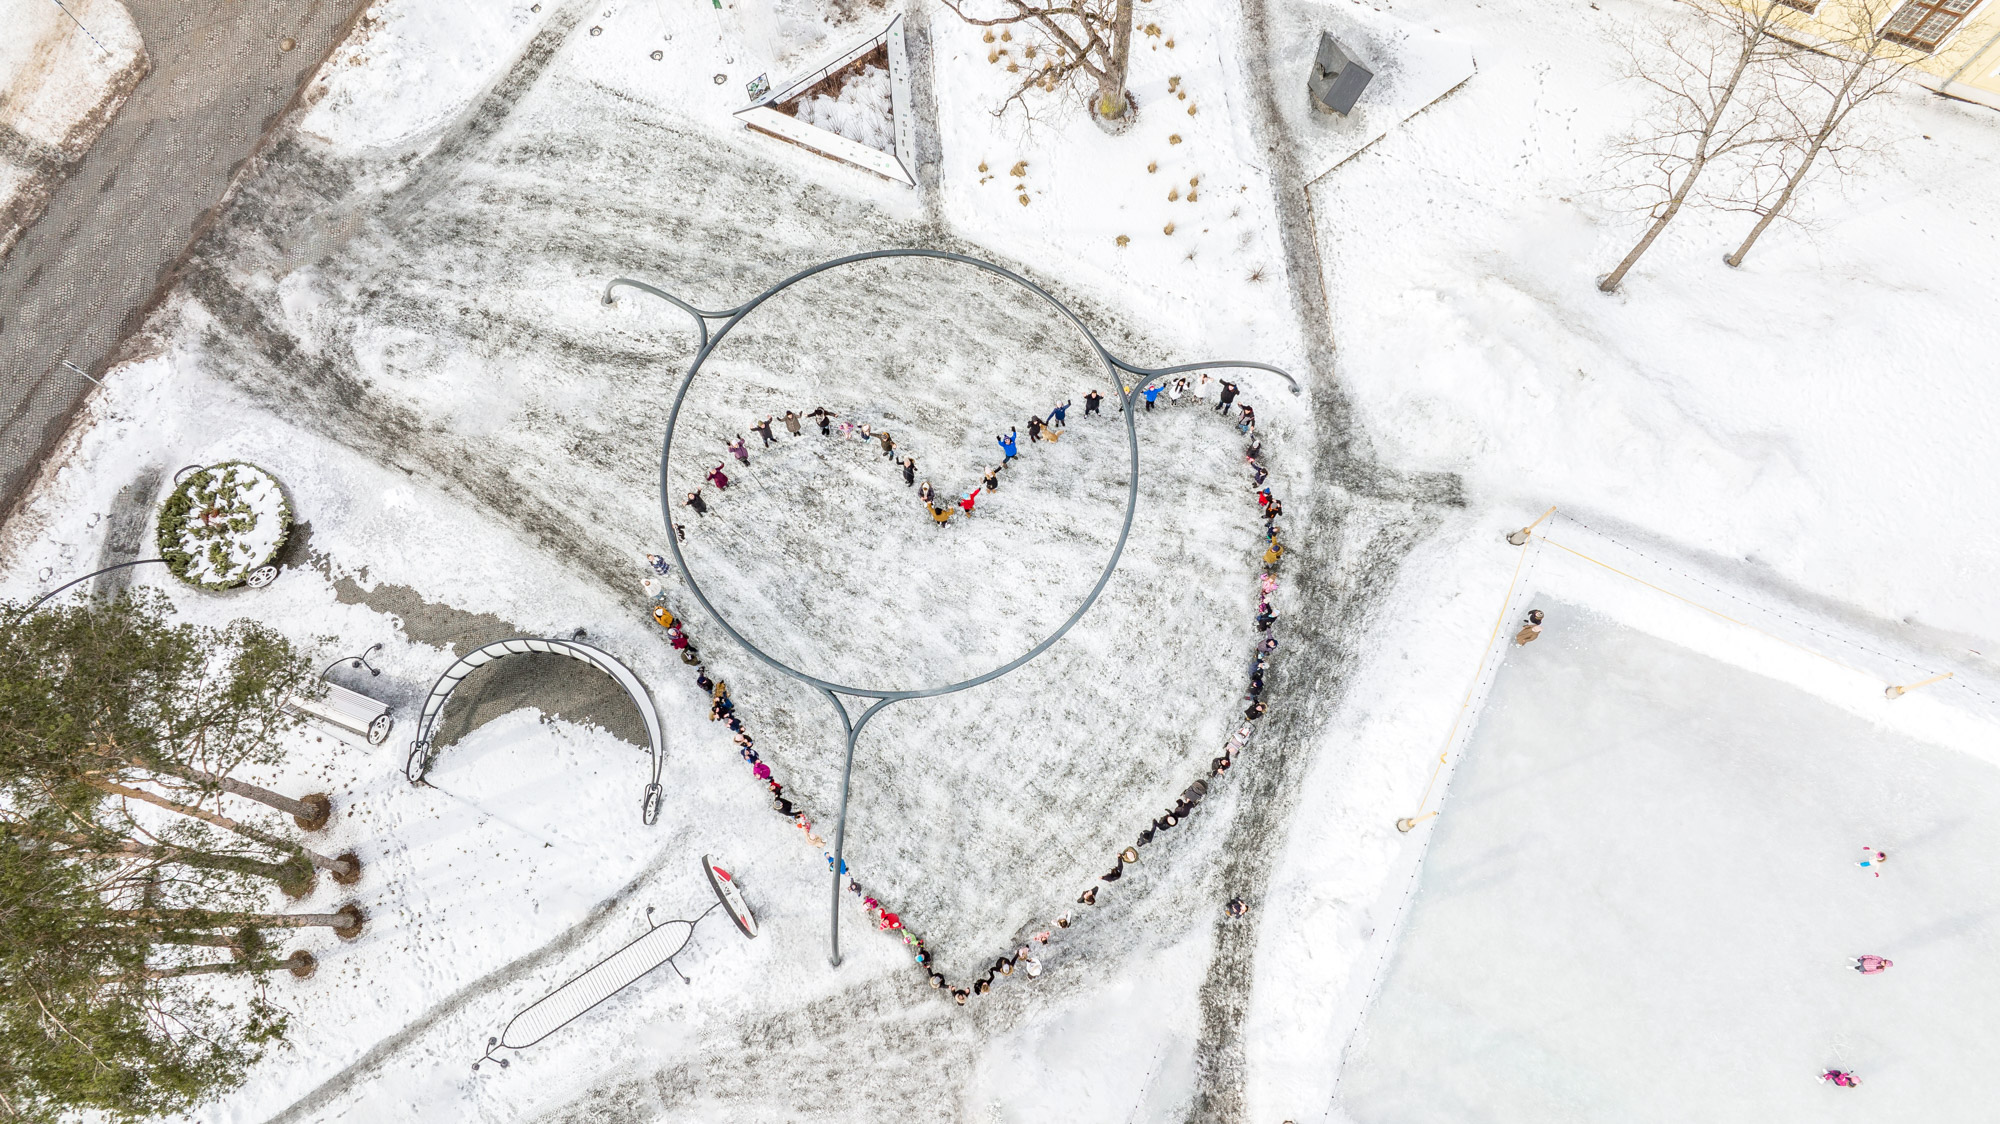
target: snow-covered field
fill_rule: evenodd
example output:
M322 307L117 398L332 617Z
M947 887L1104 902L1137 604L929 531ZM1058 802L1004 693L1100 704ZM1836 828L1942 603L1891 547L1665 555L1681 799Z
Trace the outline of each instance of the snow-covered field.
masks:
M1684 219L1611 299L1590 284L1637 230L1597 202L1602 145L1637 105L1610 77L1610 33L1665 5L1247 3L1142 5L1132 131L1108 137L1065 101L992 117L1013 79L976 30L931 5L909 7L922 186L914 192L734 126L751 78L782 82L888 20L874 3L429 5L382 0L187 270L147 360L122 368L0 544L0 591L16 597L121 558L179 465L242 457L283 479L317 558L259 593L173 595L197 619L251 614L342 654L382 640L380 694L405 724L453 650L352 595L393 591L540 635L588 634L648 682L668 730L668 808L654 829L637 822L644 754L602 730L516 711L445 749L429 790L401 779L401 753L307 739L279 786L332 786L342 804L332 834L371 864L353 893L374 919L357 943L315 935L321 975L272 989L299 1012L297 1041L207 1120L957 1120L1456 1119L1461 1096L1550 1112L1520 1099L1586 1070L1610 1119L1737 1089L1876 1119L1954 1115L1958 1057L1991 1047L1962 953L1990 939L1944 879L1974 877L1973 828L1925 833L1995 799L1998 601L1981 578L2000 558L1984 482L2000 395L1989 386L1993 115L1913 93L1888 107L1894 144L1874 176L1819 196L1817 231L1775 230L1740 272L1718 262L1734 220ZM658 441L696 334L683 312L606 282L625 274L721 309L818 260L898 244L959 250L1017 268L1073 305L1114 354L1148 366L1226 356L1282 364L1308 385L1245 374L1290 540L1269 714L1242 766L1039 954L1046 970L956 1008L844 896L842 968L825 966L828 875L820 850L777 813L645 611L642 553L662 550ZM728 338L690 393L668 485L675 503L742 433L752 460L703 518L675 505L691 566L747 635L829 678L907 686L963 676L1027 649L1087 591L1110 547L1127 478L1122 425L1081 414L1103 371L1043 305L964 267L901 260L823 275L775 299ZM861 738L848 848L854 875L925 937L954 981L1047 928L1204 766L1240 719L1261 536L1237 433L1199 406L1141 415L1140 511L1118 576L1075 633L1012 677L958 696L891 707ZM1448 1021L1424 989L1534 986L1432 936L1504 928L1513 919L1603 935L1570 958L1607 973L1639 949L1667 1021L1602 1025ZM681 917L705 905L695 863L711 849L735 864L766 931L755 943L705 923L681 963L497 1070L466 1068L511 1014L642 931L644 905ZM753 664L672 584L668 592L791 797L828 833L842 747L826 700ZM944 497L975 488L1007 426L1022 427L1022 456L970 519L937 529L877 446L812 432L765 452L752 420L820 405L890 433ZM1303 110L1303 49L1323 26L1379 51L1380 104L1346 123ZM1607 1049L1719 1051L1750 1033L1696 990L1746 977L1767 990L1758 1058L1679 1068L1693 1057L1598 1060ZM1702 890L1704 908L1773 898L1801 905L1762 934L1666 927L1665 903ZM1456 1050L1450 1079L1416 1055L1482 1026L1542 1034L1543 1063ZM1636 754L1675 727L1717 765L1674 786ZM1535 600L1553 611L1549 636L1518 653L1492 635ZM1851 920L1856 940L1930 942L1931 956L1841 944L1821 979L1818 940ZM1026 418L1074 399L1060 443L1028 444ZM1571 806L1606 810L1624 848L1593 847L1591 815L1520 820ZM1844 864L1867 841L1897 853L1879 886ZM1899 960L1885 978L1848 979L1837 959L1872 950ZM1811 1066L1844 1063L1869 1081L1851 1094L1812 1086ZM1579 861L1655 871L1593 895ZM1554 502L1563 508L1524 553L1500 541ZM1462 873L1485 853L1519 876L1489 889ZM1713 975L1681 974L1660 952L1728 956ZM1484 798L1514 776L1575 753L1583 763ZM1338 355L1315 354L1306 316L1329 317ZM1956 677L1889 702L1883 688L1946 670ZM1315 229L1278 228L1302 191ZM1920 1000L1940 1010L1933 1028L1900 1029ZM1443 807L1408 836L1394 819Z

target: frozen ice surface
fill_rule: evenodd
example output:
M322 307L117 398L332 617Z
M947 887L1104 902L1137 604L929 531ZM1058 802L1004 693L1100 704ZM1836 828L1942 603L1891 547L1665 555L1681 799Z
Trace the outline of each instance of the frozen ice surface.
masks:
M1886 733L1801 692L1563 605L1543 602L1551 626L1539 642L1511 652L1434 829L1418 896L1377 1001L1349 1055L1341 1086L1345 1112L1357 1124L1418 1122L1975 1120L1991 1109L1983 1062L1997 1037L1989 1014L2000 1002L1990 919L2000 902L2000 776L1975 758ZM1866 952L1896 961L1886 974L1863 978L1845 963ZM1827 1066L1857 1071L1863 1087L1844 1091L1814 1081ZM1864 844L1888 850L1880 878L1855 865Z

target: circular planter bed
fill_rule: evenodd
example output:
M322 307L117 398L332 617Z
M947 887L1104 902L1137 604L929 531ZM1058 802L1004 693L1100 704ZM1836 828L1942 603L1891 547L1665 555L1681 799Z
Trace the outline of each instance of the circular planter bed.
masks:
M278 481L265 470L243 461L229 461L193 471L180 480L159 511L157 545L171 572L183 580L206 589L223 590L247 583L260 585L269 580L271 562L288 538L293 516Z

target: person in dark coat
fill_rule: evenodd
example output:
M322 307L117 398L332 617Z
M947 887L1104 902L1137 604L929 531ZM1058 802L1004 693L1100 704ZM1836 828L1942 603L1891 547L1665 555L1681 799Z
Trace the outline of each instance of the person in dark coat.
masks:
M1266 705L1260 700L1253 702L1250 707L1246 709L1244 716L1246 720L1254 720L1259 718L1265 714L1267 709Z
M983 477L983 484L984 490L990 493L996 491L999 481L997 468L988 468Z
M885 458L893 459L895 444L890 432L882 431L873 435L879 443Z
M1085 404L1085 416L1099 415L1100 406L1104 396L1094 389L1087 393L1084 400Z
M829 436L831 421L834 417L839 416L821 407L817 407L805 416L817 421L822 436Z
M907 486L914 486L917 468L914 458L906 457L902 464L902 473Z
M1031 416L1028 423L1031 443L1040 442L1044 423L1041 418L1037 416Z
M1060 428L1066 426L1066 412L1071 404L1071 400L1067 400L1051 410L1048 418L1048 424L1052 427Z
M1238 387L1233 382L1223 381L1220 385L1220 391L1217 412L1226 414L1230 406L1238 394Z
M705 516L708 509L706 502L698 491L690 491L684 501L684 506L690 507L695 510L698 516Z
M762 447L767 448L776 441L772 432L773 417L767 415L761 422L753 423L752 431L759 433L763 443Z

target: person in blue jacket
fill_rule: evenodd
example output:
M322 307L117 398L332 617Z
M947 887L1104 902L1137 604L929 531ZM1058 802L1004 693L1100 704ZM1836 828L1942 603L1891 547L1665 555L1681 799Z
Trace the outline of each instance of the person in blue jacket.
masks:
M1159 383L1148 387L1143 391L1146 411L1151 411L1159 394L1166 389L1166 383Z
M1011 427L1007 435L1000 436L995 439L1004 453L1003 465L1016 458L1017 454L1018 433L1017 429Z
M1051 409L1049 413L1048 424L1052 427L1066 427L1066 412L1071 404L1071 400L1067 400L1061 404Z

